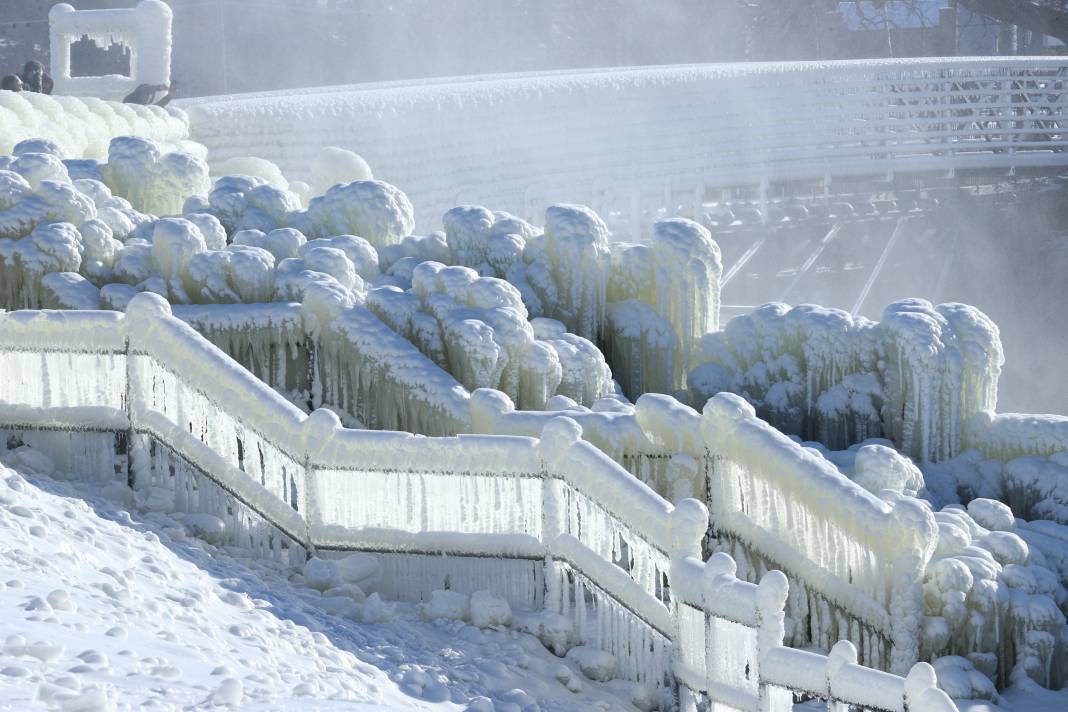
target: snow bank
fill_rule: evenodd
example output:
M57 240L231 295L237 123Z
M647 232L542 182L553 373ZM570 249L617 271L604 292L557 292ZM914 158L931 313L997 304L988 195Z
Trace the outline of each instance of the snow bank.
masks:
M623 681L566 688L559 682L561 661L532 637L508 628L476 628L452 621L421 622L415 606L383 600L377 592L361 602L352 588L312 590L291 565L251 558L247 545L205 541L196 531L211 520L206 516L138 510L127 501L102 497L99 486L77 486L38 475L19 465L19 475L0 465L0 537L5 573L0 600L6 628L0 642L0 697L17 709L118 709L147 706L170 712L189 708L274 708L387 710L443 707L505 709L514 704L549 709L622 709L630 695ZM500 613L500 603L484 592L473 595L473 612L492 608ZM37 551L32 562L22 552Z

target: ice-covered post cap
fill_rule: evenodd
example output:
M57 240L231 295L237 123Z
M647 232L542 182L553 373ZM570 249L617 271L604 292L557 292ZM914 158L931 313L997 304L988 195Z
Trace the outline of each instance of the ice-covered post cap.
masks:
M737 568L736 564L732 557L723 552L717 552L706 561L702 577L702 586L707 598L712 590L714 581L721 576L728 576L732 577L735 575Z
M171 315L172 311L169 302L161 295L151 292L141 292L133 297L128 303L125 313L128 318L140 320L158 320Z
M703 413L707 416L728 418L734 420L743 420L756 418L755 410L751 404L739 395L727 392L720 392L711 398L704 406Z
M958 709L946 692L936 687L932 687L927 689L922 693L917 701L907 707L910 712L958 712Z
M548 462L556 462L565 457L569 449L582 439L582 427L574 420L563 415L552 419L544 426L538 447L541 457Z
M780 570L771 570L764 574L757 587L757 604L765 614L782 612L788 596L789 586L787 577Z
M670 538L672 549L670 553L672 557L701 556L703 538L708 529L709 515L706 506L701 502L692 498L688 498L679 502L670 515Z
M937 675L935 669L927 662L918 662L910 670L905 680L905 709L911 712L956 712L957 708L947 694L937 687Z
M302 437L306 454L310 455L321 450L324 445L330 441L336 432L343 427L339 417L335 412L325 408L318 408L308 415L302 426Z
M497 425L500 418L506 414L514 411L514 405L511 399L504 393L498 390L490 388L478 388L470 394L469 407L472 427L475 432L491 434L497 432Z
M834 645L829 653L825 669L827 691L832 693L834 685L834 680L842 668L847 665L856 665L858 658L858 654L856 648L853 643L847 640L840 640Z
M303 424L304 433L306 437L317 438L329 437L337 430L343 428L339 416L333 411L326 408L316 408L306 419Z
M937 686L937 675L935 669L927 662L917 662L910 670L905 680L905 690L906 702L908 709L922 709L915 706L915 701L919 700L925 690Z

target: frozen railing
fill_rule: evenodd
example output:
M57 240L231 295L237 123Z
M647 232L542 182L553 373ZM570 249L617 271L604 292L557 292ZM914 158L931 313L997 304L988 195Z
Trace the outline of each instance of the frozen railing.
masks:
M760 554L806 582L836 606L851 613L890 642L889 669L902 674L919 656L919 637L923 606L921 581L934 544L935 526L932 515L917 502L903 498L892 506L843 477L832 464L808 451L756 417L752 407L737 395L721 393L706 403L701 424L704 443L714 462L708 481L710 513L715 530L741 541L749 551ZM886 664L878 645L872 644L863 651L867 663L880 667ZM832 612L824 621L815 610L813 628L831 628L836 622Z
M677 603L678 634L674 670L680 691L680 710L692 712L711 703L712 708L762 712L787 712L793 709L793 696L826 700L829 709L877 710L887 712L950 712L957 709L947 695L937 687L935 671L928 663L916 663L905 678L858 665L856 648L849 641L838 642L827 656L784 646L784 607L789 593L785 576L776 570L766 573L757 585L735 578L735 562L722 552L703 563L691 557L674 561L671 574Z
M452 587L465 590L465 561L486 561L480 580L512 599L538 603L573 620L578 640L613 652L625 677L657 686L671 686L677 674L691 689L747 711L775 687L818 695L822 692L761 671L781 653L786 585L781 573L770 575L775 594L734 580L731 595L695 594L708 574L694 573L708 523L708 510L692 498L674 507L582 438L582 428L571 418L558 417L545 424L540 439L485 435L432 438L404 433L345 429L330 410L306 415L170 313L167 303L154 294L136 296L125 315L107 312L21 312L0 314L0 365L25 381L50 384L43 388L8 386L0 405L0 430L33 435L42 429L113 433L112 460L119 464L129 452L127 481L157 509L185 511L238 512L233 542L269 556L292 558L301 551L366 550L410 558L418 567L424 554L453 563ZM830 699L871 703L873 709L906 709L875 692L857 698L837 691L839 677L828 674ZM519 559L545 566L541 578L503 568L502 562ZM853 665L856 676L882 675L880 691L903 689L904 680ZM725 631L723 639L699 638L699 631ZM85 449L85 439L67 443L76 455ZM110 358L111 370L82 359ZM744 598L755 590L760 612ZM36 364L23 362L26 352L38 356ZM789 691L774 699L789 703ZM120 453L120 434L129 445ZM695 630L694 615L705 619Z
M972 417L964 429L965 446L978 449L990 458L1006 461L1019 457L1028 456L1048 457L1057 453L1068 452L1068 416L1008 413L1003 414L984 411Z
M751 406L735 395L721 394L707 404L703 415L667 396L648 393L638 400L634 413L600 413L566 414L583 424L583 435L669 499L694 496L708 502L713 537L746 562L745 575L757 574L766 567L783 569L799 591L790 602L791 617L798 621L790 636L796 643L829 646L839 636L857 640L864 664L904 672L919 656L919 625L923 607L921 584L933 544L934 518L917 503L904 500L892 506L843 477L831 463L818 458L756 417ZM481 432L531 434L557 414L516 411L497 393L477 390L472 396L472 426Z
M565 418L551 423L540 442L530 438L474 435L439 439L396 432L349 430L328 410L306 415L176 317L163 299L147 294L136 296L125 315L112 312L17 312L0 314L0 366L17 378L6 380L0 410L0 430L25 433L27 442L42 445L39 430L99 431L112 453L106 464L69 462L71 471L96 479L92 468L113 469L155 508L220 512L227 496L245 508L234 542L276 556L292 557L295 550L369 550L386 554L473 557L489 562L508 559L551 560L551 573L541 577L551 593L524 591L512 600L540 601L575 618L581 639L612 651L636 677L661 686L667 678L661 662L670 658L669 560L679 541L687 553L696 553L707 526L707 515L680 519L669 504L581 438L581 428ZM573 600L565 584L586 585L586 595ZM612 607L630 627L608 623ZM84 437L67 448L77 454L89 447ZM458 574L452 578L454 588L466 585Z
M195 99L180 102L190 113L195 138L209 146L214 161L255 154L276 162L288 176L305 180L319 148L333 144L357 149L379 172L405 188L426 229L457 202L493 205L533 220L547 204L566 198L622 213L636 223L644 209L680 206L697 211L707 190L735 186L765 186L779 181L820 180L923 171L948 173L960 169L1015 169L1064 166L1068 161L1065 127L1067 61L1062 57L964 57L954 58L670 66L453 78ZM507 160L487 136L509 136ZM462 197L456 191L458 175L464 176ZM443 170L425 171L428 159ZM632 169L636 161L644 167L639 178ZM640 119L621 123L619 115Z

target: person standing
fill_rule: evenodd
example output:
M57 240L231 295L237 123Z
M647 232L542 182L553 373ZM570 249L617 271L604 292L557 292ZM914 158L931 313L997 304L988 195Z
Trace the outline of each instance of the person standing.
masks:
M23 90L39 93L47 94L51 94L54 84L52 79L45 70L43 65L39 62L35 60L29 60L24 66L22 74L19 77L22 83Z

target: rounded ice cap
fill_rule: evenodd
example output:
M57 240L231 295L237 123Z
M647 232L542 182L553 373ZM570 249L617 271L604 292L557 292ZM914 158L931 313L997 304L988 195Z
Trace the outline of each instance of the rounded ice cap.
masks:
M709 514L706 506L701 502L692 498L687 498L679 502L672 511L670 517L670 531L671 543L674 550L672 554L676 556L700 556L702 539L708 530Z
M582 440L582 427L574 420L563 415L552 419L544 427L542 431L539 446L539 450L543 458L551 461L555 461L565 456L570 447Z
M29 138L18 142L13 149L11 154L17 157L30 153L48 154L60 159L64 158L63 152L59 145L53 141L43 138Z
M360 180L373 180L373 174L371 168L365 159L358 154L350 150L335 146L327 146L320 150L313 163L313 172L312 185L315 192L320 194L324 193L334 185Z
M545 222L545 233L553 243L575 238L600 246L607 247L609 231L602 219L590 208L582 205L562 204L553 204L546 209Z
M130 300L126 308L126 314L127 320L138 320L157 321L172 314L171 306L165 298L153 292L141 292Z

